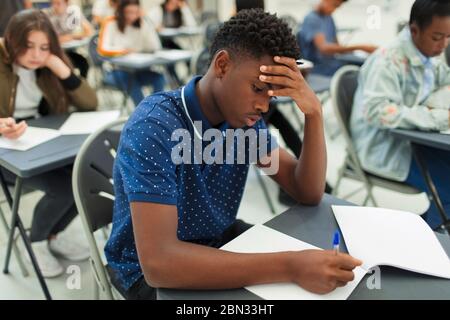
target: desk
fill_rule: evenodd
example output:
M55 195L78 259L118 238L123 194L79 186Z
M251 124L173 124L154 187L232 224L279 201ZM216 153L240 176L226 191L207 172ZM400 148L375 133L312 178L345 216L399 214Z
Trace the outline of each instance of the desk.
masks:
M163 66L172 65L178 62L184 62L192 60L192 52L185 50L161 50L155 53L133 53L118 57L108 59L104 58L104 60L109 62L116 68L124 71L130 74L128 78L126 90L122 90L124 96L123 103L124 110L126 110L126 104L134 79L136 72L149 69L154 66ZM166 70L165 75L170 81L172 90L179 86L177 82ZM118 79L114 80L119 83Z
M31 258L32 264L46 298L51 299L48 289L31 247L31 244L21 221L18 211L22 189L23 180L73 163L77 153L82 144L88 135L74 135L72 136L61 136L26 151L19 151L4 149L0 149L0 166L4 167L16 175L16 180L14 192L14 198L12 198L3 176L0 174L0 180L4 192L12 211L12 220L4 268L4 274L9 273L9 263L15 230L17 227L25 245L26 249ZM48 116L32 120L27 123L32 126L58 129L64 122L69 115L59 115L57 116Z
M159 36L165 38L186 37L198 36L203 34L205 30L204 29L204 28L200 26L196 26L190 27L184 26L186 27L174 28L164 28L160 31L158 32Z
M85 37L85 38L78 40L72 40L61 44L61 47L65 50L69 51L73 51L81 47L86 46L89 44L90 40L91 37Z
M450 136L445 134L398 129L394 129L390 131L396 137L405 140L410 141L412 146L414 156L418 164L426 183L431 196L437 207L443 223L442 227L446 229L449 235L450 233L450 220L446 214L439 195L422 155L421 150L421 146L430 147L450 151Z
M370 274L366 275L349 297L350 300L379 299L450 299L450 280L438 278L410 272L405 270L387 267L381 267L381 290L369 290L366 285ZM319 206L315 207L296 206L269 221L264 225L293 237L322 248L330 248L331 237L338 226L331 209L331 205L352 205L347 202L326 194ZM227 300L251 300L262 299L245 288L226 290L191 290L157 289L158 299L175 300L183 299L206 300L222 299ZM447 236L436 233L439 240L450 257L450 240ZM344 241L341 244L341 251L347 252Z
M367 58L363 56L350 53L346 54L336 54L334 57L338 60L345 63L346 64L361 66L362 66Z

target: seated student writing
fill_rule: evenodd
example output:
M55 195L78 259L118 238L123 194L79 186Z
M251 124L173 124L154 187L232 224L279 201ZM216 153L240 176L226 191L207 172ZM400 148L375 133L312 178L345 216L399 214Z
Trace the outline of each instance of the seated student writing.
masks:
M51 7L45 11L48 15L58 35L61 44L74 40L80 40L92 36L94 31L91 25L84 16L78 6L74 5L69 5L69 0L51 0ZM67 54L76 68L80 70L80 75L85 78L87 77L89 66L87 59L73 50L69 50Z
M332 76L344 63L333 56L339 54L352 52L356 50L361 50L371 54L377 47L370 45L358 45L346 46L342 45L338 42L336 26L332 14L338 8L348 0L321 0L316 8L305 17L300 30L297 35L297 39L304 58L314 63L314 68L312 72L327 76Z
M115 16L106 19L102 25L98 45L98 51L102 56L110 57L122 55L134 52L145 52L150 53L161 49L161 44L158 36L152 24L146 19L142 17L140 4L139 0L120 0L118 4ZM136 107L144 98L142 91L142 87L148 85L152 85L154 93L164 90L165 80L163 75L154 71L148 70L141 70L131 74L122 70L114 70L107 74L106 82L112 83L126 90L129 89L129 93ZM133 75L133 81L128 80ZM131 88L127 88L131 84Z
M266 169L273 168L272 178L299 202L308 205L317 205L321 200L325 184L326 158L322 110L320 103L301 75L295 63L300 54L295 39L287 25L275 16L253 8L240 12L219 28L211 47L212 60L206 75L192 79L184 88L150 96L139 105L123 129L114 169L115 201L112 232L105 249L108 263L131 299L155 299L155 288L217 289L236 288L256 284L279 282L294 282L306 289L318 293L327 293L355 278L352 270L362 262L345 254L318 250L261 254L237 254L216 249L250 227L236 218L245 185L250 160L242 155L259 151L258 164ZM276 96L290 96L305 115L306 120L303 150L299 159L293 157L273 140L260 116L269 109L269 101ZM189 149L194 143L200 147L203 157L189 155ZM231 134L238 137L225 142L221 135ZM259 139L239 141L245 134ZM211 139L216 148L211 152ZM188 148L180 151L180 145Z
M359 158L364 169L374 174L395 180L405 182L424 191L428 191L416 162L413 158L411 144L390 134L389 129L396 128L424 130L445 130L449 128L450 110L428 101L434 91L450 84L450 68L438 57L449 44L450 30L450 2L443 0L416 0L413 5L409 24L392 44L378 51L367 60L361 69L358 88L355 95L350 125L353 139ZM441 197L446 212L450 212L450 152L426 147L420 147L433 180ZM442 222L433 203L428 212L427 221L431 227L438 227Z
M55 31L46 15L39 10L27 10L18 13L12 17L5 32L5 37L0 43L0 134L7 139L17 139L27 130L26 120L51 114L59 114L68 112L69 106L73 106L79 110L96 110L97 100L95 92L85 81L74 74L71 64L61 48ZM44 277L52 277L62 274L64 270L53 254L75 261L87 259L89 255L89 249L56 236L66 228L77 214L72 193L71 174L71 166L45 173L25 180L23 185L45 192L44 196L39 201L34 210L30 236L36 257ZM1 167L1 172L9 182L14 183L15 179L14 175Z

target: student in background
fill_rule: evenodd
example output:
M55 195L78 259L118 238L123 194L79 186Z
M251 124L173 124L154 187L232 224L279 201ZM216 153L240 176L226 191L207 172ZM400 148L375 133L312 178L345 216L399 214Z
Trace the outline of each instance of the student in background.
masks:
M96 0L94 3L92 10L92 14L94 23L98 26L102 25L103 20L109 17L114 16L117 5L119 0Z
M346 254L337 255L332 251L312 250L263 254L240 254L216 249L251 226L236 219L251 160L247 156L241 164L238 156L259 150L258 166L280 164L271 177L299 202L308 205L317 205L321 200L325 184L326 152L323 128L322 108L319 101L299 72L296 63L300 53L294 37L286 24L273 15L252 9L240 12L223 25L217 33L210 50L213 59L205 76L193 78L184 88L147 97L133 113L123 130L114 167L115 200L112 232L105 249L108 263L130 299L155 299L155 287L167 288L202 289L240 288L248 285L279 282L293 282L307 290L324 294L354 279L353 269L362 263ZM277 146L260 116L268 110L270 98L279 95L291 96L306 119L304 146L299 160ZM261 138L248 143L240 137L231 142L232 151L243 150L230 159L211 159L211 145L215 144L215 150L231 151L227 139L221 140L223 134L238 128L233 134L253 134ZM194 158L183 152L183 160L178 159L180 143L191 147L214 128L218 131L213 140L205 139L199 143L203 157L192 163ZM183 135L182 141L172 139L174 133Z
M354 100L351 122L352 135L361 164L369 172L394 180L405 182L422 190L428 191L416 162L412 156L411 144L390 134L389 129L396 128L424 130L445 130L449 128L450 111L447 106L439 109L427 103L427 99L433 91L450 85L450 68L438 57L449 44L450 32L450 2L446 0L416 0L412 7L409 26L404 29L393 43L370 56L362 67ZM424 157L433 180L441 197L446 212L450 212L450 152L426 147L421 147ZM441 222L433 203L428 212L427 221L432 228L437 227Z
M185 26L196 26L197 24L196 20L192 12L187 3L183 0L165 0L162 4L151 9L149 13L149 16L153 22L156 27L157 31L159 31L164 28L179 28Z
M315 66L313 70L314 73L330 76L334 74L344 63L336 59L333 55L337 54L348 53L357 50L361 50L371 54L377 47L370 45L362 45L344 46L338 43L337 32L334 20L332 16L333 12L348 0L321 0L316 8L305 17L300 30L297 35L297 39L304 58L313 62Z
M32 6L32 1L30 0L2 0L0 3L0 37L3 37L4 32L9 21L12 16L16 13L22 10L31 8Z
M96 110L97 102L95 91L89 87L85 80L75 75L70 62L61 48L55 31L46 15L39 10L25 10L12 17L5 33L5 38L0 43L0 134L7 139L18 139L27 129L26 120L42 116L68 112L69 105L81 110ZM53 277L63 273L63 268L53 254L59 255L70 260L79 261L89 257L89 249L58 236L69 224L77 214L72 193L71 178L71 165L25 180L25 186L43 191L44 195L37 204L34 210L30 236L33 249L44 277ZM3 168L1 170L8 182L14 183L14 175Z
M48 15L58 35L61 44L74 40L81 39L92 36L94 31L94 29L84 16L78 6L74 5L69 5L69 0L51 0L51 7L44 11L48 14ZM73 50L67 52L67 54L71 60L75 68L79 70L81 76L85 78L87 77L89 66L87 59Z
M115 16L105 20L101 27L98 45L98 52L102 55L108 57L123 55L135 52L145 52L150 53L161 49L161 44L155 29L148 20L142 17L139 0L120 0L117 9ZM143 100L144 96L142 92L142 87L146 85L153 85L153 93L164 90L165 80L162 74L149 70L138 71L132 75L123 70L113 70L107 74L107 81L115 84L127 90L130 82L129 77L134 76L131 88L129 93L136 107Z

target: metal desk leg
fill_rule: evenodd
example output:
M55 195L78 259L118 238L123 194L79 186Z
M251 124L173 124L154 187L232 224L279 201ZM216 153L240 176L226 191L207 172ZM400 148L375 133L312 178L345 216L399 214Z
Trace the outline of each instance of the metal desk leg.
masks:
M412 144L414 156L418 164L426 183L433 200L437 207L440 215L443 222L442 226L446 229L447 232L450 236L450 220L447 216L437 190L432 179L425 162L422 157L420 150L420 146Z
M25 247L31 259L32 264L37 276L40 283L42 289L47 300L51 300L52 299L41 271L38 265L36 258L32 249L30 241L23 226L22 222L18 214L18 210L19 206L23 180L17 176L16 181L14 195L14 199L12 205L12 220L10 226L11 226L8 243L7 251L4 268L4 272L5 274L9 273L9 262L12 248L14 240L14 235L16 227L19 229L20 236L24 242ZM5 191L9 194L9 190Z
M21 254L15 242L14 242L12 248L14 252L16 259L23 276L26 277L29 275L27 268L25 266L24 262L23 262ZM4 192L6 199L7 202L10 208L12 207L12 200L11 196L9 192L8 186L0 169L0 183ZM7 234L8 233L10 232L10 227L7 222L5 217L2 212L0 212L0 219L5 228ZM8 191L7 192L4 190L8 189ZM0 210L1 211L1 207Z

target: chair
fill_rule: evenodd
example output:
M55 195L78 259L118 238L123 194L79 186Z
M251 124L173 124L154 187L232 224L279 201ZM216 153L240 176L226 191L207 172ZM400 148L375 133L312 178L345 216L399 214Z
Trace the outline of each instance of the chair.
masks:
M105 63L105 59L98 53L97 49L98 45L98 41L99 35L97 34L92 36L90 40L88 45L88 49L89 57L91 64L96 72L95 75L95 81L96 89L103 89L115 91L119 92L123 95L122 112L126 111L127 94L126 96L121 88L111 83L105 81L106 77L105 76L105 72L103 68L103 64ZM114 101L108 100L107 105L113 105ZM111 99L111 95L108 94L104 97Z
M90 263L96 283L95 298L98 299L100 295L100 291L104 293L109 300L114 298L111 288L111 282L116 290L123 296L125 296L124 291L118 283L115 283L113 275L108 271L106 266L104 266L94 234L98 230L107 226L112 222L114 196L112 174L113 164L116 154L122 128L127 118L121 118L105 126L89 136L82 146L75 160L73 169L72 182L73 192L76 206L82 221L83 226L89 245L91 254Z
M371 189L375 186L406 194L419 194L423 192L406 184L377 176L364 171L358 158L351 136L349 124L353 102L354 95L356 91L358 83L359 67L355 66L344 66L336 72L332 79L331 88L331 95L332 103L340 128L345 140L347 154L344 162L338 173L338 178L333 191L333 195L337 194L341 182L343 178L348 178L359 181L363 183L363 187L367 192L363 205L367 204L368 200L372 201L373 205L378 206ZM344 197L345 199L362 189L359 189Z

